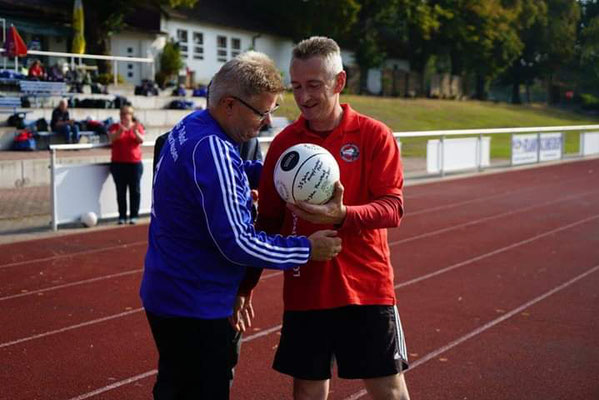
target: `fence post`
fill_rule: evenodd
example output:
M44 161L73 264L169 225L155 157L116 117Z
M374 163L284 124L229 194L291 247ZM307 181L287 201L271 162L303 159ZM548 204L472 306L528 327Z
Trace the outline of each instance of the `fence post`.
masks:
M483 143L482 145L483 136L481 132L479 135L478 144L478 148L477 146L478 151L477 158L478 156L477 162L478 169L477 167L477 169L479 172L483 170L482 165L483 147Z
M50 162L51 186L50 185L51 193L51 214L52 218L51 222L52 230L57 231L58 222L57 219L57 195L55 170L56 166L56 150L50 147Z
M439 145L440 151L439 157L440 163L440 171L441 177L445 176L444 163L444 141L445 135L442 135L440 139Z
M113 62L113 82L116 87L117 84L117 62L115 59Z
M539 131L537 134L537 163L540 163L541 161L541 134Z

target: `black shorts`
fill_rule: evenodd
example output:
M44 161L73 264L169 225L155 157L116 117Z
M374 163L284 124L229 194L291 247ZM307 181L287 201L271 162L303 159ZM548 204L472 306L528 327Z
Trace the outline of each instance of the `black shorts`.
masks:
M354 305L335 309L307 311L285 311L280 342L274 360L273 369L298 379L313 380L325 380L330 378L333 359L337 364L339 377L347 379L365 379L389 376L403 371L408 368L407 352L399 315L395 306L380 306L376 305L360 306Z

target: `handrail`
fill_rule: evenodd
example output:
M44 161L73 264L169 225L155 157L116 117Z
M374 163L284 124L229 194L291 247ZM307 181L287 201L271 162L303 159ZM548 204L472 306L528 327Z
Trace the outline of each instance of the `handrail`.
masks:
M569 126L533 127L517 128L507 128L475 129L446 130L432 131L418 131L394 132L393 135L395 138L418 137L443 136L485 134L518 133L529 133L567 131L599 130L599 125L571 125ZM110 145L106 143L98 144L66 144L50 145L50 150L54 149L59 150L71 150L109 147ZM268 136L266 137L258 137L259 143L271 143L275 136ZM142 147L150 147L154 146L154 142L143 142Z
M567 131L575 131L599 129L599 125L572 125L568 126L533 127L517 128L503 128L481 129L469 129L449 130L427 131L417 131L395 132L393 133L394 137L400 138L405 137L416 137L443 136L485 134L516 133L531 133L544 132Z
M45 56L66 57L75 58L92 59L96 59L116 61L143 62L141 63L153 63L156 61L152 58L131 57L119 56L115 56L92 54L82 54L62 52L47 51L35 50L28 50L26 55L40 55ZM7 51L4 49L0 49L0 53Z

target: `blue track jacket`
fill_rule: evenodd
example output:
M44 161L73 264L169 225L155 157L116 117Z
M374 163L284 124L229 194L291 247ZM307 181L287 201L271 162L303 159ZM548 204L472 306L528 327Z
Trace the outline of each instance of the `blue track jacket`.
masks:
M149 231L149 241L140 293L145 309L160 316L175 316L208 319L230 317L239 285L248 266L276 269L289 269L306 263L310 255L310 243L306 237L271 236L254 230L251 219L251 201L249 180L258 181L262 166L260 161L241 161L236 143L226 135L208 111L197 111L186 117L173 128L161 152L154 177L152 213Z

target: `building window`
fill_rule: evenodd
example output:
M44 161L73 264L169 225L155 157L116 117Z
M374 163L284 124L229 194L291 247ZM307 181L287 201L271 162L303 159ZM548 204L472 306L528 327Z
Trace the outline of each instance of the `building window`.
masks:
M241 50L241 39L239 38L231 38L231 56L232 58L237 56L240 54Z
M217 36L217 61L222 62L226 62L227 60L227 38L224 36Z
M177 39L181 53L182 58L187 58L188 54L188 34L187 30L179 29L177 29Z
M194 44L193 51L193 57L194 59L203 60L204 58L203 37L203 33L199 32L193 32L193 46Z

